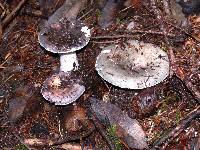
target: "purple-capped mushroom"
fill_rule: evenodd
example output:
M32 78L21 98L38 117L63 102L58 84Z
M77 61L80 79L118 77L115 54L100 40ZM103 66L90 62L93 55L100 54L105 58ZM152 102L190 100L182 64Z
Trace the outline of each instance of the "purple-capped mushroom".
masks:
M81 96L85 90L85 87L81 83L81 81L77 75L75 75L75 71L78 67L78 62L76 52L81 49L89 43L90 37L90 29L80 20L76 19L76 17L81 8L86 2L86 0L77 1L71 0L73 1L65 1L65 3L51 15L47 21L45 21L39 33L38 38L40 45L48 51L54 53L58 53L60 56L60 72L53 75L45 80L44 84L41 90L43 97L56 105L65 105L69 104L73 102Z
M90 39L90 29L79 20L75 20L75 19L69 21L68 19L64 18L58 22L48 24L48 21L46 24L41 30L38 37L40 45L46 49L46 50L51 52L60 54L60 71L64 71L65 72L75 70L78 68L78 62L76 54L76 51L81 50L83 47L87 45Z
M67 105L74 102L75 101L84 93L85 89L85 88L82 84L80 79L78 78L74 72L69 72L67 73L63 72L59 72L61 73L56 73L54 74L50 77L46 79L41 90L41 92L44 98L52 103L55 103L55 105Z
M165 79L169 74L169 62L168 58L167 53L160 48L152 44L141 42L134 40L130 40L122 45L111 45L103 49L97 58L96 63L96 69L99 75L105 80L114 85L122 88L135 89L141 89L153 86L159 83Z

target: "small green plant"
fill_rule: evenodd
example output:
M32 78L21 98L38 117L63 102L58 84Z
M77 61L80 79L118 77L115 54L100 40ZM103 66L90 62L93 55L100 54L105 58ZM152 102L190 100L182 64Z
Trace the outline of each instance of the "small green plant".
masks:
M17 144L19 145L16 145L15 150L28 150L28 149L25 145L21 144Z
M125 20L124 18L117 17L116 20L116 24L123 24Z
M112 140L115 145L115 149L118 150L122 150L122 145L119 139L116 134L116 129L117 129L116 125L110 125L107 130L107 135L110 140Z
M160 108L160 111L163 112L166 110L167 110L167 106L168 106L166 102L167 101L163 101L163 102Z
M181 114L180 110L177 110L176 113L176 123L180 123L179 122L181 119Z
M116 18L116 23L119 24L122 22L120 18Z
M96 15L98 19L98 21L101 16L101 12L98 8L96 11Z
M164 112L166 109L167 111L167 109L170 103L171 105L171 102L176 102L180 99L171 91L168 91L164 97L163 101L160 108L161 112Z
M167 52L167 48L164 46L161 47L163 51Z

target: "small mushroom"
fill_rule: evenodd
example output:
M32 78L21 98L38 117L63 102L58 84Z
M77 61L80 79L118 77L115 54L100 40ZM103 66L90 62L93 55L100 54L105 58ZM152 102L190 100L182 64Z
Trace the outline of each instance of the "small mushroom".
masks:
M97 58L96 63L96 69L99 75L104 79L113 85L118 86L122 88L135 89L142 89L148 87L154 86L162 81L168 76L169 72L169 62L168 58L167 53L160 48L152 44L141 42L134 40L128 40L125 44L121 45L111 45L103 49Z
M44 98L52 103L55 103L55 105L67 105L75 101L84 93L85 89L85 87L81 84L81 80L77 78L76 74L73 72L64 73L66 72L59 72L61 73L56 73L54 74L50 77L46 79L43 86L41 90L41 92Z
M38 36L39 42L41 45L43 47L48 51L55 53L59 53L60 55L60 71L64 71L65 72L75 70L78 68L78 64L77 57L75 52L81 49L86 45L88 44L90 37L90 31L86 25L82 22L81 21L76 19L76 17L81 9L86 3L86 0L83 0L79 1L67 1L49 17L48 21L45 21L44 25L42 26Z

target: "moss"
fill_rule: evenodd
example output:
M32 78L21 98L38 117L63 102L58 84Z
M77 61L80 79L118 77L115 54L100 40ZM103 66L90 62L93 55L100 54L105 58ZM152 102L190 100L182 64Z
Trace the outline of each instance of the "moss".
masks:
M122 150L122 145L119 139L116 134L116 129L117 129L116 125L110 125L107 130L107 135L110 140L113 141L113 142L115 146L115 150Z
M175 119L176 123L180 123L179 122L181 119L181 114L180 110L177 110L175 115L176 121Z
M179 97L175 95L172 91L168 91L165 96L162 102L160 109L161 112L163 112L167 110L169 105L171 104L175 104L174 103L179 101Z
M15 150L28 150L28 148L26 146L22 144L19 144L15 146Z
M96 15L98 19L98 21L101 16L101 12L98 8L96 11Z

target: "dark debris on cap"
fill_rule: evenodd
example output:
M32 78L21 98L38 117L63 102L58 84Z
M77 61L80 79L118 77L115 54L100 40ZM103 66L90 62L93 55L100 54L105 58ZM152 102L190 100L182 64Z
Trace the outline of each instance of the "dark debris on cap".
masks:
M47 50L54 53L68 53L76 51L84 47L89 42L90 36L90 31L86 25L79 20L70 20L70 21L64 18L60 21L61 22L50 24L48 24L48 21L46 22L45 27L43 27L39 33L39 35L38 37L40 45L46 49Z

